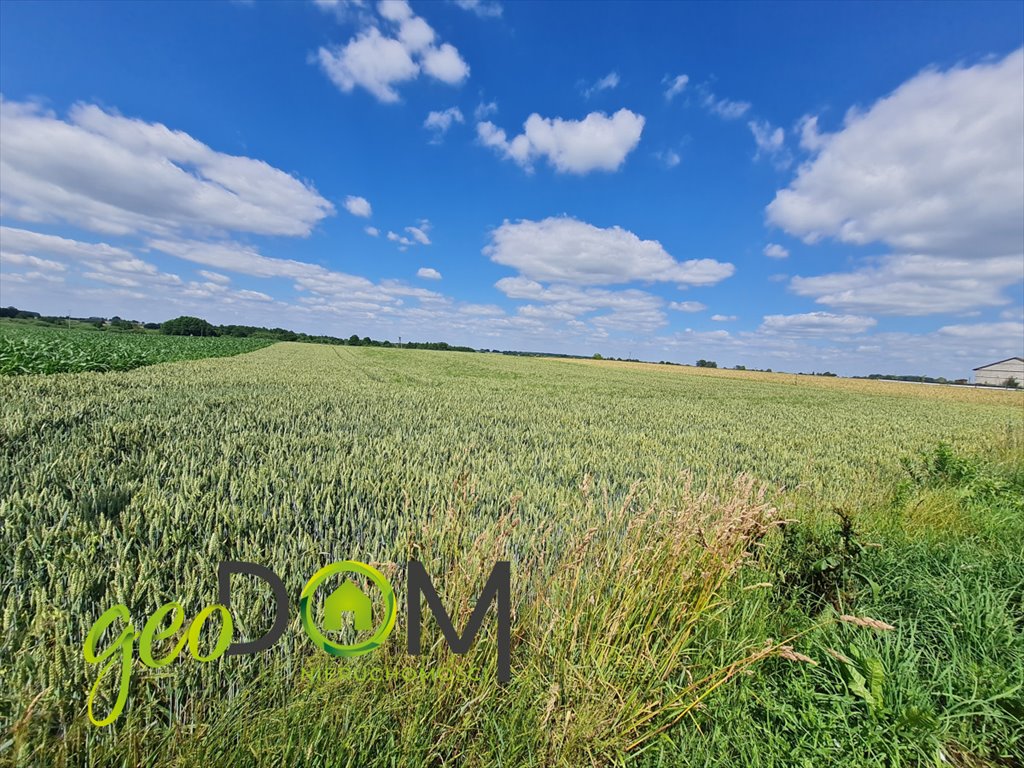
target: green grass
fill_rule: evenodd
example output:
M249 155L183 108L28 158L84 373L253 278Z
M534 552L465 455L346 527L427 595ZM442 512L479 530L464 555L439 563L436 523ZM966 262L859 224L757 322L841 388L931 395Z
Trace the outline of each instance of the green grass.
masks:
M15 724L0 742L0 760L23 765L444 765L448 766L1019 765L1024 669L1024 397L1009 393L723 371L279 343L248 355L112 373L8 378L0 402L0 608L2 612L0 721ZM379 563L404 601L402 562L421 558L448 606L469 606L497 558L513 561L513 681L496 685L493 620L466 658L449 654L428 618L423 658L405 655L403 619L383 650L341 663L315 650L300 629L295 607L300 587L321 565L346 558ZM179 599L190 617L216 599L216 564L243 558L271 566L284 580L294 601L288 631L271 652L200 665L187 656L162 670L134 669L128 708L114 726L97 730L85 718L85 697L97 673L82 660L82 640L97 615L116 602L128 604L137 628L162 602ZM239 589L234 612L246 632L269 626L268 605L253 591ZM338 668L369 673L436 670L461 680L339 680ZM844 613L894 626L883 632L841 621Z
M253 351L273 343L269 340L252 338L205 338L168 336L147 332L123 332L112 330L100 330L85 324L77 323L72 328L13 320L0 321L0 375L41 374L98 371L121 371L159 363L236 355Z

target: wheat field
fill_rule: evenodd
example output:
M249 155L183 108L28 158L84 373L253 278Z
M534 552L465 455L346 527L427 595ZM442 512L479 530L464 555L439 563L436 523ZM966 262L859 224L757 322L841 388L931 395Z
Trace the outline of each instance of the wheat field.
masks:
M131 371L8 377L0 395L0 511L3 561L0 719L9 724L0 760L17 765L550 765L911 764L1011 760L1020 757L1024 652L1022 529L1024 394L651 365L280 343L239 356L153 365ZM283 639L267 653L198 665L189 658L157 671L135 664L126 713L107 729L89 725L84 708L97 672L82 657L83 638L102 611L123 602L138 627L159 605L176 599L191 616L216 600L216 563L234 558L266 564L282 577L294 601L306 579L327 562L350 559L379 564L402 594L402 563L422 559L462 621L495 559L511 560L513 576L513 681L497 685L491 622L467 656L454 656L429 625L424 657L406 656L400 629L381 651L349 663L319 655L302 633L294 607ZM449 677L352 681L333 674L340 662L366 670L441 668ZM238 590L237 626L249 632L269 624L269 606L260 592Z

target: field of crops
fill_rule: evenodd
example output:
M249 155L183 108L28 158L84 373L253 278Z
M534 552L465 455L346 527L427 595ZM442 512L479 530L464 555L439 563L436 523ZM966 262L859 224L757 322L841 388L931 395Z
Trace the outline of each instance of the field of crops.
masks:
M270 344L270 340L253 338L207 338L172 336L137 332L131 333L93 329L52 327L8 321L0 323L0 375L100 371L122 371L158 363L228 356L254 351Z
M113 373L12 377L4 380L0 404L0 720L13 726L0 740L0 762L22 765L586 766L1013 765L1024 755L1024 394L671 367L282 343L249 354ZM83 661L82 642L93 621L115 602L127 604L137 629L160 604L177 599L190 617L217 599L216 565L226 559L269 565L285 581L293 603L288 629L273 650L200 665L187 656L160 670L135 664L127 708L115 725L97 729L86 719L86 698L98 671ZM452 655L428 621L422 657L406 655L403 619L384 648L355 660L329 659L304 637L296 610L297 593L318 567L346 558L378 564L404 602L403 563L419 558L435 581L459 628L496 559L513 563L513 681L497 684L492 619L466 657ZM272 623L266 597L249 584L232 594L240 632L256 636ZM450 673L438 678L388 674L425 668ZM109 711L114 685L104 688L97 710ZM356 680L334 674L342 667L369 673Z

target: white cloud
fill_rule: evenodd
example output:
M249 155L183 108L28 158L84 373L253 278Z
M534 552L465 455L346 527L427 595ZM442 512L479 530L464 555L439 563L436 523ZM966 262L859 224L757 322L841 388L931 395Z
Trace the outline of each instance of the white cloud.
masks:
M804 314L782 315L768 315L764 317L760 328L762 332L799 336L824 336L833 337L837 335L856 334L862 333L876 325L876 320L870 317L851 315L840 315L823 312L813 312Z
M766 211L770 222L812 243L826 236L857 245L880 241L899 251L968 258L1014 255L1024 252L1024 142L1024 52L1019 50L1003 59L945 71L926 70L865 111L850 110L840 131L820 140L820 152L800 169L791 186L778 192Z
M389 231L386 236L388 240L399 244L401 250L405 250L406 248L415 244L412 240L393 231Z
M423 267L417 270L417 276L424 279L439 280L442 278L441 273L432 268Z
M671 101L677 95L684 91L689 81L689 77L683 73L674 77L666 77L662 82L667 85L664 94L666 100Z
M378 11L382 17L394 22L401 22L413 18L413 13L407 0L381 0L378 4Z
M405 46L397 40L384 37L377 28L370 28L343 47L332 50L322 47L318 51L318 59L322 68L334 84L344 92L349 93L357 86L363 87L382 102L391 103L399 101L399 96L393 85L417 78L420 70L419 66L411 57Z
M105 260L125 260L133 258L133 254L128 250L103 243L89 243L7 226L0 226L0 250L7 252L49 255L72 260L98 259Z
M409 233L416 242L423 245L430 245L431 242L425 230L430 227L422 227L408 226L404 230Z
M230 241L210 242L191 240L168 240L154 239L147 243L148 247L182 259L207 266L247 275L266 278L273 277L299 278L321 275L328 271L325 268L309 263L263 256L255 248Z
M781 245L774 243L770 243L764 247L763 252L765 256L777 259L783 259L788 257L791 253L786 248Z
M586 98L590 98L597 93L606 90L614 89L619 85L620 81L619 75L613 71L596 81L593 85L587 86L583 88L583 94Z
M432 143L439 143L453 123L464 123L464 115L458 107L452 107L447 109L439 111L431 111L428 115L424 122L424 127L433 132Z
M228 276L215 272L204 270L199 270L198 273L199 274L208 280L215 283L223 285L230 283L230 279Z
M697 301L685 301L681 302L670 302L669 308L676 311L691 313L703 311L703 310L707 309L706 305Z
M827 142L827 137L822 135L819 131L818 124L818 116L804 115L797 123L796 128L800 136L800 147L809 152L817 152L824 148Z
M646 118L627 109L620 109L610 117L601 112L592 112L582 120L548 119L534 113L525 121L523 133L509 140L505 132L490 122L480 122L477 127L480 143L497 150L505 157L513 160L525 169L531 170L534 160L543 157L559 172L583 174L596 170L611 171L618 170L629 153L638 145Z
M573 283L581 285L605 285L636 281L671 282L681 285L712 285L730 276L734 271L734 265L702 258L677 263L657 241L642 240L632 233L617 226L603 229L569 217L551 217L538 222L525 220L514 223L507 221L491 232L491 243L483 250L494 262L512 267L531 280Z
M376 8L398 37L388 37L375 26L370 26L343 46L318 48L317 59L322 69L341 91L348 93L361 86L383 103L394 103L400 99L395 86L416 79L421 73L451 85L459 84L469 76L469 68L455 47L448 43L436 44L436 32L423 18L415 15L406 0L382 0Z
M61 272L66 270L65 265L59 262L35 256L14 251L5 250L0 246L0 265L7 267L27 267L46 272Z
M470 71L469 67L461 57L456 48L450 44L444 43L440 47L428 49L424 54L422 64L425 73L448 84L453 85L459 84L469 76Z
M790 288L799 295L813 297L818 303L845 309L908 316L962 312L978 307L1002 306L1011 302L1002 293L1004 289L1024 279L1024 262L1020 256L995 257L984 259L962 259L916 255L892 255L881 258L875 263L850 272L834 273L810 277L795 276L790 282Z
M767 210L768 221L811 243L827 237L858 245L880 242L896 251L850 272L792 278L791 289L829 306L899 315L964 312L980 307L1005 305L1010 301L1002 291L1024 279L1024 141L1024 51L1019 50L1001 59L945 71L925 70L864 111L849 110L840 131L820 135L815 117L800 122L803 147L817 154L803 165L789 188L779 191Z
M590 323L597 329L639 332L650 332L666 323L661 299L651 294L635 289L615 291L599 288L589 288L570 285L553 285L547 287L525 276L502 278L495 286L510 298L538 302L520 307L519 315L549 321L567 321L587 316Z
M502 5L495 0L454 0L455 4L460 8L474 13L481 18L494 18L501 17L503 12Z
M90 243L32 231L2 226L0 230L0 263L5 269L4 282L14 276L8 271L10 267L27 267L34 270L23 277L56 272L68 272L70 267L77 268L80 278L121 287L142 287L175 286L183 281L176 275L162 272L153 264L139 258L130 251L104 243Z
M467 304L460 307L459 311L464 314L480 317L494 317L503 316L506 314L504 310L496 305Z
M370 226L365 226L364 230L366 234L372 237L376 237L379 235L379 231L376 227Z
M702 84L699 88L702 95L701 105L710 112L726 120L733 120L741 118L750 110L751 106L749 102L731 100L717 97L707 86Z
M364 197L350 195L345 198L344 206L349 213L358 217L369 218L372 214L372 208L370 203Z
M245 289L235 292L235 295L241 298L251 300L262 302L274 302L273 298L267 294L262 292Z
M715 314L711 316L711 320L717 322L728 322L735 321L738 316L734 315Z
M668 151L657 153L657 157L662 161L667 168L673 168L677 166L681 163L681 157L676 151L669 149Z
M4 216L27 222L63 221L100 233L122 235L146 231L163 235L182 230L229 230L259 234L308 235L318 221L333 212L333 206L308 184L259 160L220 153L182 132L172 130L163 125L122 117L89 105L75 105L65 121L30 104L0 101L0 179L0 209Z
M321 10L327 13L334 15L338 21L346 21L354 13L358 13L362 11L366 8L367 4L365 0L313 0L314 5Z
M479 122L492 115L498 112L498 106L496 101L489 102L480 102L474 110L474 121Z
M754 137L757 148L755 160L765 157L769 157L777 168L783 169L791 164L792 159L785 147L785 131L780 127L774 127L768 121L752 120L747 123Z

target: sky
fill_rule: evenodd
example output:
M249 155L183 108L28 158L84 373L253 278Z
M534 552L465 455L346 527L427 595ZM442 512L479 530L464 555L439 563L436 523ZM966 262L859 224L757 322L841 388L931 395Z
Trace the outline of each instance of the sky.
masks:
M349 2L29 3L6 0L0 11L0 303L53 315L114 316L156 323L181 314L316 333L692 363L698 358L774 370L969 376L971 369L1024 351L1024 3L543 3L485 0Z

